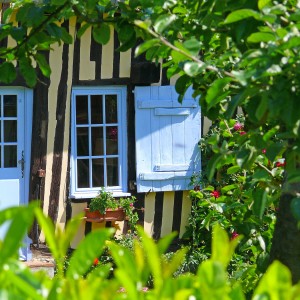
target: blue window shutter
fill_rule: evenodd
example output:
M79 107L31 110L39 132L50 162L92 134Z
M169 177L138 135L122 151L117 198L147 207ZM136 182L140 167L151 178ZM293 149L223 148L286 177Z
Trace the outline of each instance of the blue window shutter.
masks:
M200 152L198 147L198 143L200 139L201 125L200 107L197 100L192 97L192 90L188 90L181 105L178 101L178 95L173 86L148 86L148 87L135 87L135 112L136 156L137 188L137 192L186 190L191 188L189 185L191 176L196 172L200 172Z

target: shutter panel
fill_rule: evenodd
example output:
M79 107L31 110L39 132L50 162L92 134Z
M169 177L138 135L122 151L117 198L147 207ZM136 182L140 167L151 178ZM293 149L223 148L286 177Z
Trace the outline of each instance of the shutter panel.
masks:
M200 152L198 147L198 143L200 139L201 125L200 107L197 100L192 99L192 90L188 90L181 105L178 101L178 95L173 86L148 86L148 87L135 87L135 116L136 152L137 192L162 191L185 190L192 188L189 185L191 176L196 172L200 172Z

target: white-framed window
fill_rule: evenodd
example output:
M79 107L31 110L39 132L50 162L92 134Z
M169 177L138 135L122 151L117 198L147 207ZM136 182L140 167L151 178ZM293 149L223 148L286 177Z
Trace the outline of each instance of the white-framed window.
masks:
M73 198L85 198L94 197L102 187L112 192L116 196L123 196L127 195L127 142L126 116L126 87L115 86L111 87L73 87L72 92L72 109L71 132L71 183L70 196Z

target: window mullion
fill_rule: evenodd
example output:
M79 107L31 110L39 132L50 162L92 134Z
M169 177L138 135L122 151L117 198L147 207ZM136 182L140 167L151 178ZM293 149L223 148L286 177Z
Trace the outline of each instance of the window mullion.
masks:
M91 108L91 95L88 95L88 140L89 158L89 186L90 188L93 186L92 183L93 174L92 165L92 143L91 120L91 113L92 115Z
M104 177L104 186L107 187L107 156L106 133L107 129L106 116L106 96L104 93L103 98L102 106L103 104L102 110L103 108L103 159Z

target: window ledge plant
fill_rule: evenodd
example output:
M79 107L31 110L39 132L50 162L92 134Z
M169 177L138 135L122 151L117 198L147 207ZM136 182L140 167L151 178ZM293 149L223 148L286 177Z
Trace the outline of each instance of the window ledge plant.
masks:
M99 221L121 221L126 218L129 222L130 228L135 227L138 220L138 216L136 212L135 213L134 203L137 199L133 196L119 199L114 197L112 193L102 188L97 196L90 201L89 207L85 209L87 219L95 219Z

